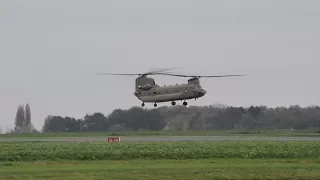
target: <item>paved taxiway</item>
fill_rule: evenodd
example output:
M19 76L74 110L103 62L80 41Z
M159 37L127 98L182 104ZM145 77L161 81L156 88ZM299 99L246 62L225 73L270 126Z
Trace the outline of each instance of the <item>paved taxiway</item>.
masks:
M224 141L231 140L248 141L252 140L256 141L261 140L288 141L320 141L320 137L278 137L256 136L201 136L146 136L141 137L129 136L124 136L120 138L122 142L150 142L173 141ZM108 137L38 137L30 138L16 137L14 138L0 138L0 141L4 142L13 141L34 142L38 141L47 142L96 142L107 141Z

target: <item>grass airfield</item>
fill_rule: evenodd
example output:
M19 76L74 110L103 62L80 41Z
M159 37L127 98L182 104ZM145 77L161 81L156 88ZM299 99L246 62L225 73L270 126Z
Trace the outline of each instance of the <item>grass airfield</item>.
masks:
M239 159L207 159L205 160L128 160L118 161L63 161L59 162L55 161L27 162L0 163L0 179L17 179L21 180L30 179L48 179L63 180L67 179L76 180L91 180L95 179L114 180L170 180L174 179L177 180L217 180L235 179L239 180L258 179L283 179L288 180L319 179L320 175L320 167L319 160L309 159L292 159L288 160L278 159L270 159L266 160L262 159L247 160Z
M6 134L0 136L0 179L84 179L88 180L95 179L153 180L180 179L195 179L199 180L206 179L313 179L320 179L320 137L318 132L306 131L288 131L219 131L149 132L145 131L133 132L62 133L40 134ZM115 137L121 136L121 143L108 143L106 138L110 136ZM75 141L74 139L86 139L86 141ZM49 138L52 142L46 142ZM71 141L60 141L66 139ZM191 136L193 140L188 140Z

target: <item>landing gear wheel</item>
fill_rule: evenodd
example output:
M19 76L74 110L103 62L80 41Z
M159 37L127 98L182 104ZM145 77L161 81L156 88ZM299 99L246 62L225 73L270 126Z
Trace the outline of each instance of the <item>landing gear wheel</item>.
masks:
M187 102L185 100L183 103L184 106L187 106Z
M158 104L154 103L154 107L157 107L157 105Z
M145 105L144 101L142 104L142 107L146 106Z
M171 101L171 105L175 105L177 104L173 101L172 103Z

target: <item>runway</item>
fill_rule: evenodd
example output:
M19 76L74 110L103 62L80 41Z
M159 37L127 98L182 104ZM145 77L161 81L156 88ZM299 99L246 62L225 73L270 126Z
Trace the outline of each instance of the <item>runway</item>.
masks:
M119 138L121 142L151 142L174 141L232 141L230 140L237 141L264 141L268 140L275 141L319 141L320 137L279 137L257 136L201 136L143 136L139 137L133 136L124 136ZM11 141L20 142L76 142L107 142L109 137L105 137L32 137L34 138L14 137L6 138L4 137L0 138L0 142L13 142ZM116 136L111 136L114 137Z

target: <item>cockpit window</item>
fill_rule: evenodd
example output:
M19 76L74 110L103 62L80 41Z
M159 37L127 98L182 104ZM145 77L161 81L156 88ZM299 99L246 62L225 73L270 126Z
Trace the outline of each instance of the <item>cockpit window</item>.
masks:
M155 85L155 81L153 79L153 85Z

